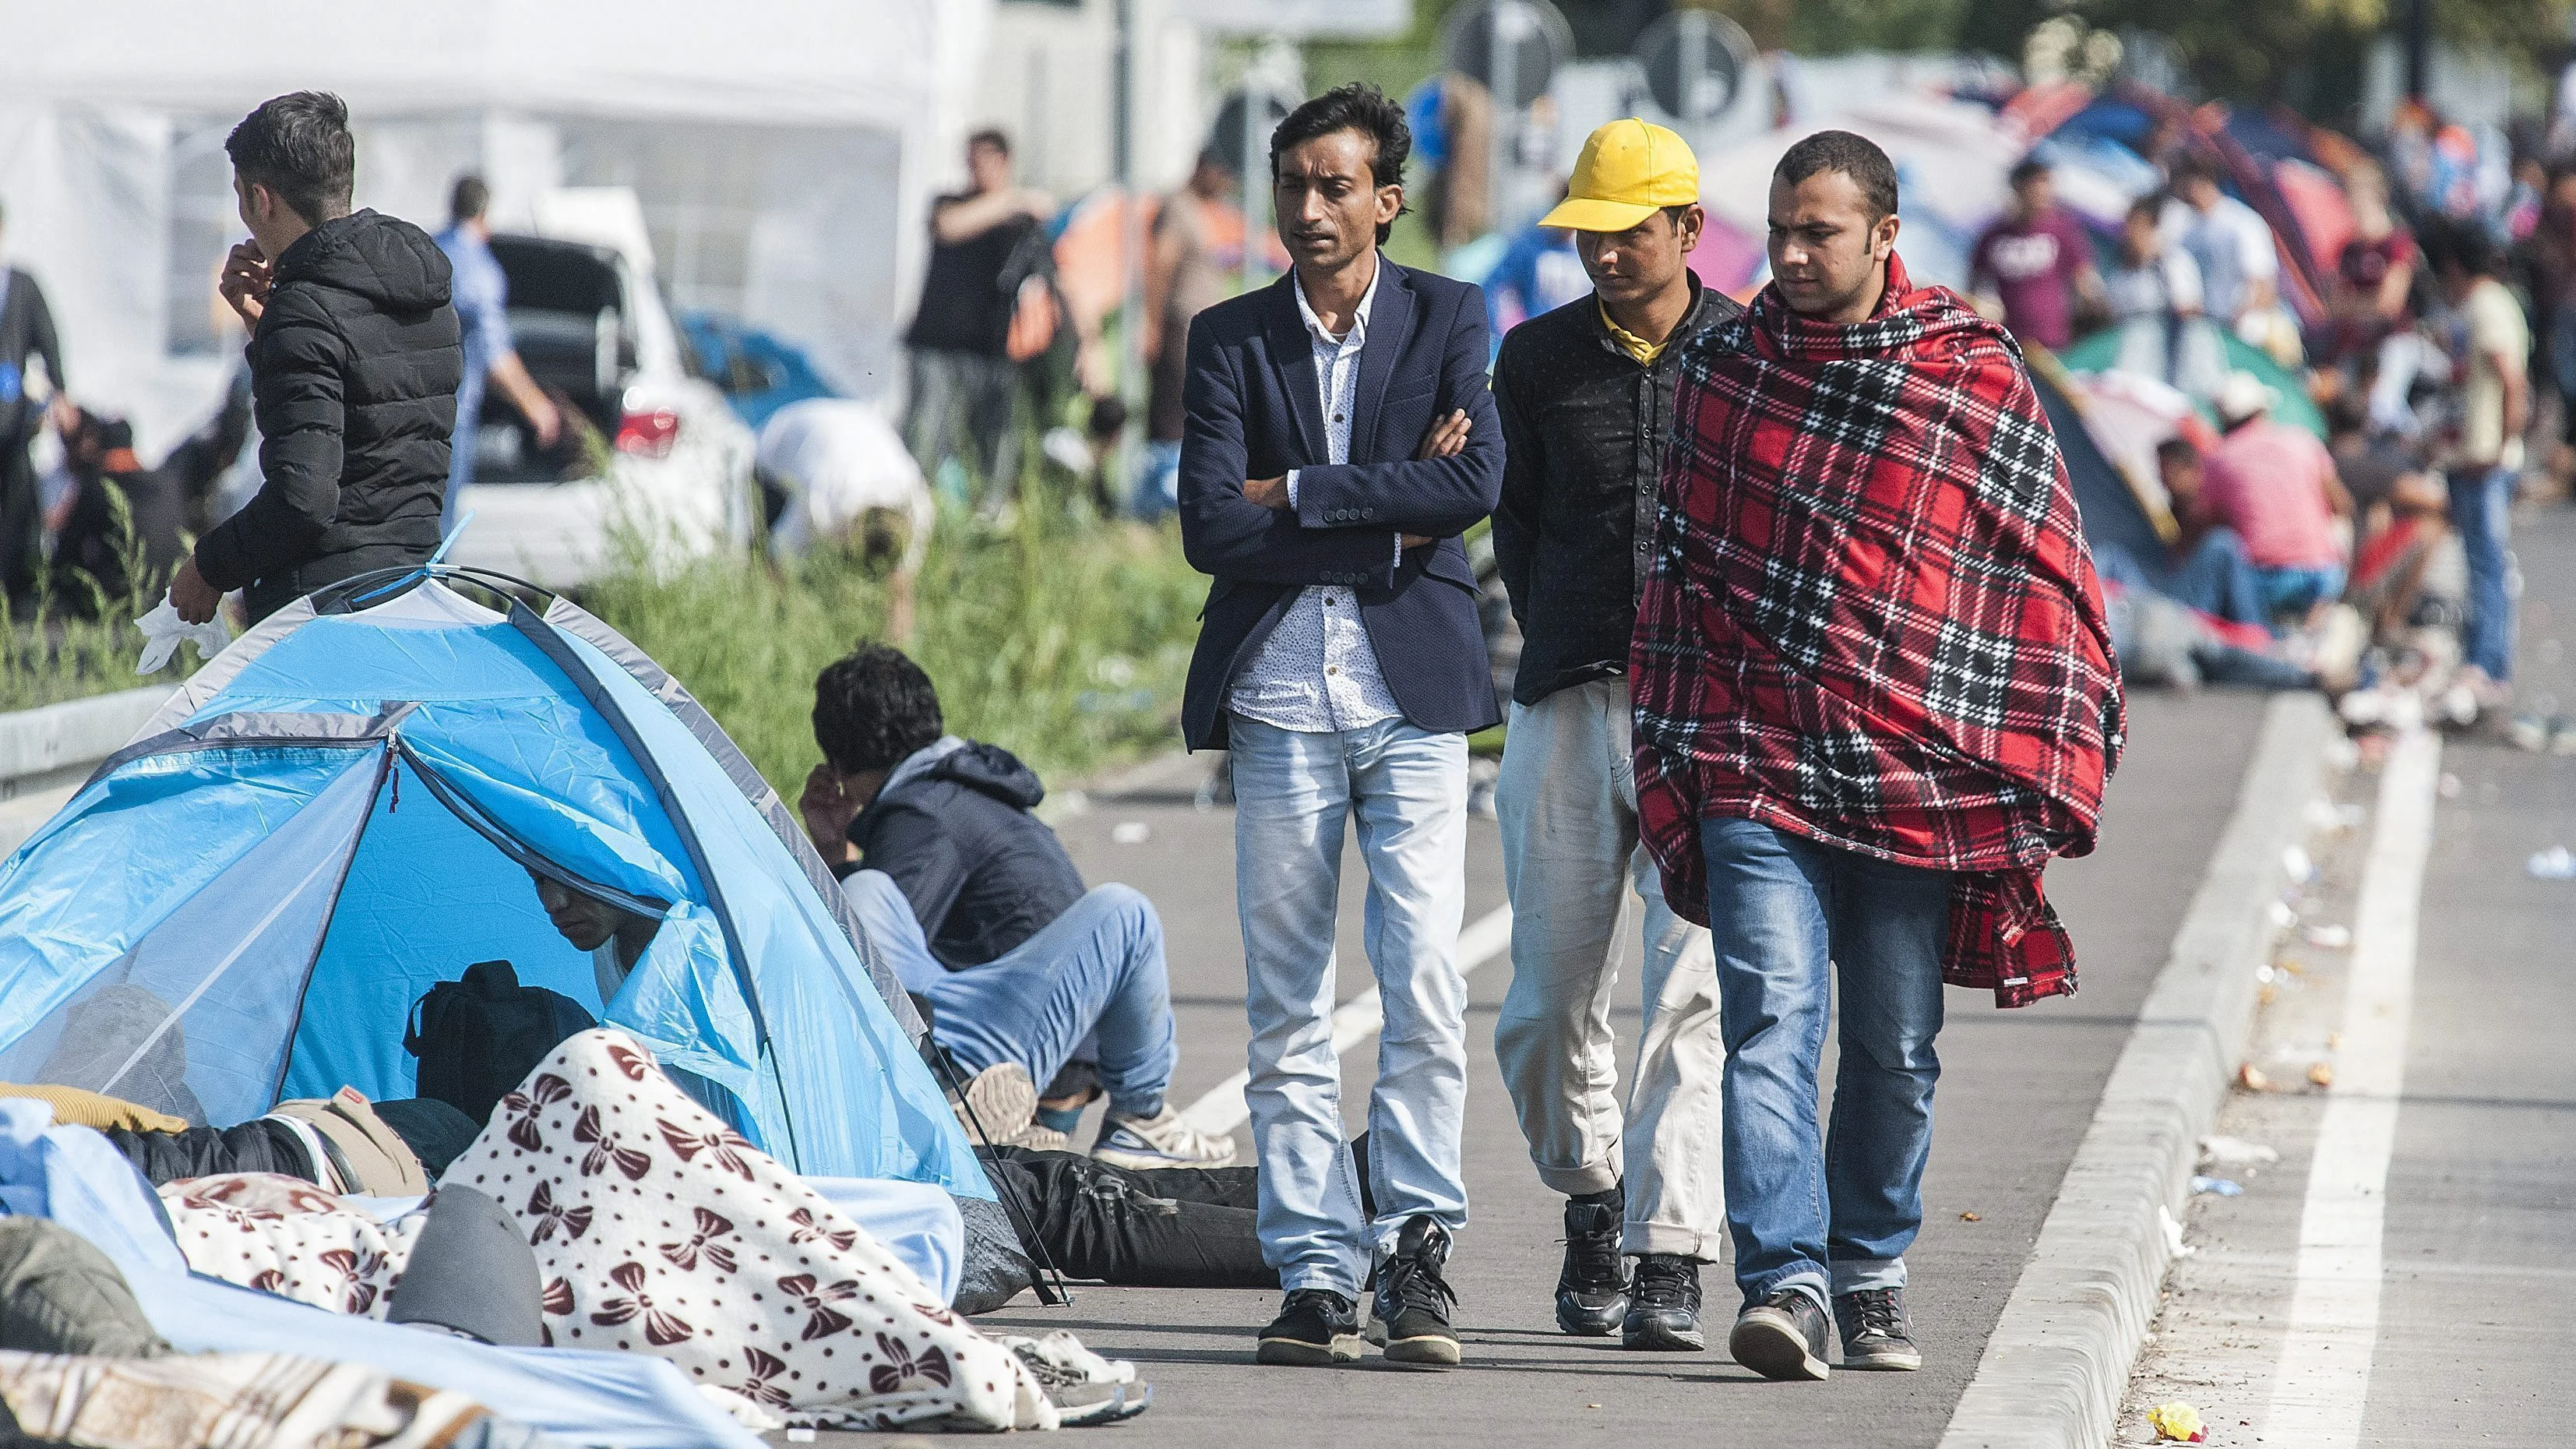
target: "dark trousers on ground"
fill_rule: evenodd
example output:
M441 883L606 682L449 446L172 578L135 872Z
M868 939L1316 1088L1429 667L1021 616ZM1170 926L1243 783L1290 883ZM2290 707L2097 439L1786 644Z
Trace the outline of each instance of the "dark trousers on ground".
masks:
M1256 1228L1256 1168L1129 1170L1108 1166L1082 1154L1001 1148L986 1160L1001 1189L1015 1192L1031 1207L1040 1239L1065 1275L1123 1286L1206 1288L1277 1288L1279 1275L1264 1263Z

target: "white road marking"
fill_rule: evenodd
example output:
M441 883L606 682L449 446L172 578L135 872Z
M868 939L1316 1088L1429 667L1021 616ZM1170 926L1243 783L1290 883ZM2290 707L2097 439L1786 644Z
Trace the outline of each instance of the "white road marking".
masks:
M2300 1234L2296 1288L2262 1433L2266 1440L2317 1449L2345 1449L2358 1443L2370 1382L2380 1314L2386 1187L2403 1085L2418 943L2420 899L2433 822L2441 747L2438 735L2420 731L2400 738L2384 764L2373 840L2360 886L2340 1050L2310 1169Z
M1249 1073L1238 1071L1190 1105L1182 1114L1198 1131L1216 1135L1230 1134L1249 1121L1244 1093ZM1466 926L1460 934L1457 955L1460 974L1465 977L1508 952L1513 914L1507 904ZM1384 1022L1379 990L1373 986L1336 1008L1331 1019L1333 1045L1337 1054L1348 1052L1378 1031Z

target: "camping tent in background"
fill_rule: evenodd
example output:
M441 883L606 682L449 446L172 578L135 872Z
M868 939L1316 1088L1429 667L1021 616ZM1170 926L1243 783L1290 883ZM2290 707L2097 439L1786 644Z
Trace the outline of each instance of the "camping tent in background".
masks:
M2280 394L2273 416L2325 438L2327 431L2325 418L2308 393L2304 382L2256 346L2221 330L2228 369L2249 371ZM2117 329L2106 329L2081 339L2056 355L2068 370L2081 373L2110 371L2114 368L2121 338ZM2194 399L2205 415L2214 418L2207 405L2208 399Z
M254 1118L283 1098L327 1095L345 1083L376 1099L413 1096L413 1067L400 1043L413 1001L479 959L508 958L524 983L556 990L646 1043L764 1149L802 1174L911 1180L987 1200L993 1194L916 1046L922 1026L787 809L688 692L612 630L568 602L487 608L448 586L472 575L441 566L436 579L373 607L351 608L360 580L283 610L216 656L0 870L0 1080L75 1084L218 1125ZM661 922L648 950L606 1002L590 957L565 943L537 901L533 875Z
M2126 474L2103 452L2087 429L2079 403L2070 395L2064 370L2043 350L2030 352L2030 375L2057 440L2087 540L2096 550L2113 545L2144 561L2161 557L2172 522L2159 501L2152 509Z
M2062 372L2050 378L2076 407L2093 442L2122 471L2151 514L2170 516L2171 501L2163 486L2156 456L2157 448L2170 437L2183 436L2204 452L2216 442L2217 432L2183 392L2153 378L2122 370L2090 373Z

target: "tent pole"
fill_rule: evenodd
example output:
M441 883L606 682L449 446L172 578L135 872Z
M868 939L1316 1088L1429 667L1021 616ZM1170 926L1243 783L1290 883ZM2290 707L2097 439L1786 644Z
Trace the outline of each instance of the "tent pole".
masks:
M1034 1288L1043 1306L1069 1306L1074 1301L1063 1274L1036 1229L1035 1207L1020 1201L1018 1190L999 1175L990 1172L986 1175L1032 1258ZM937 1041L925 1038L924 1051L948 1090L955 1092L975 1136L989 1152L993 1141L966 1095L966 1084L961 1068Z

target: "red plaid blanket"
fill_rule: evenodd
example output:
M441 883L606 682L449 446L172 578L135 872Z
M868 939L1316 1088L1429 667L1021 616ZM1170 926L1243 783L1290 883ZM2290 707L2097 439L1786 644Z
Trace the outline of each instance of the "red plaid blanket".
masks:
M1915 288L1891 256L1886 297L1870 320L1846 327L1801 320L1767 287L1744 315L1703 334L1686 355L1654 539L1655 568L1643 594L1631 655L1640 823L1676 912L1704 922L1708 897L1698 826L1707 817L1745 817L1821 843L1898 863L1958 872L1943 977L1953 985L1991 987L2003 1007L2075 990L2072 944L2042 895L2039 872L2051 856L2091 851L2105 781L2121 750L2125 715L2098 586L2056 442L2012 339L1946 288Z

